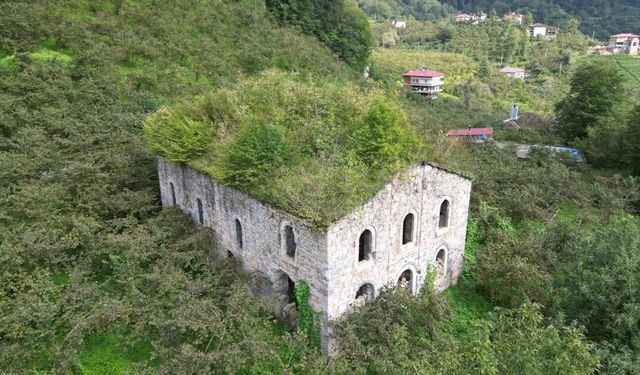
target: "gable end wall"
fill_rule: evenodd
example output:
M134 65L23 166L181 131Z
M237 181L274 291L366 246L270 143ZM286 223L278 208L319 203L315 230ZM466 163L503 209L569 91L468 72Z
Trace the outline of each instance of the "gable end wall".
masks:
M446 248L446 276L438 288L442 290L455 283L462 269L471 185L470 181L457 175L429 165L420 165L397 177L371 200L330 227L328 231L328 262L330 266L328 276L329 289L328 293L329 319L337 318L343 313L351 311L357 289L366 282L374 285L376 296L382 286L396 283L401 273L409 268L413 273L412 288L415 293L424 283L429 267L435 267L435 259L439 249ZM371 260L358 261L358 244L360 235L367 228L374 233L374 255ZM414 242L402 245L403 221L408 212L416 215ZM440 204L445 197L451 201L449 227L442 229L438 227Z

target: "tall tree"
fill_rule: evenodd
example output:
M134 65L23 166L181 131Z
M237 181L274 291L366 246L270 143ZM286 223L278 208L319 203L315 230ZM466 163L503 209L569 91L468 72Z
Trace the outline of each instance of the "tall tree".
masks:
M588 127L596 127L612 115L616 106L624 99L624 77L613 63L597 61L579 67L572 78L570 91L565 98L556 105L556 113L559 123L556 131L566 140L570 141L577 138L584 138L587 134Z

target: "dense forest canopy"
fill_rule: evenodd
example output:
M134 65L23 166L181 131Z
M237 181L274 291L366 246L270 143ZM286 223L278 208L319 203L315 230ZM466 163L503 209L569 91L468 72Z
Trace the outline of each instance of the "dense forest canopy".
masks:
M366 64L373 42L367 19L353 0L266 0L266 6L282 25L294 27L309 35L313 35L325 44L342 59L355 69L363 69Z
M602 0L510 0L443 0L442 3L450 5L461 11L470 12L481 9L488 13L493 8L498 14L502 14L514 11L530 11L536 21L555 26L563 26L572 17L578 18L581 23L581 30L590 36L593 32L600 39L605 39L610 35L625 32L640 33L640 25L637 20L640 16L640 4L634 0L622 0L618 1Z
M455 8L446 4L442 4L437 0L358 0L358 4L363 11L373 18L377 18L394 19L392 18L403 19L409 17L414 19L423 21L428 20L435 20L449 17L455 12Z
M363 11L373 18L393 19L398 18L409 18L423 21L449 18L460 11L469 13L483 11L488 14L494 10L499 16L511 12L532 13L535 22L539 22L554 26L564 27L571 18L579 19L581 31L588 35L594 35L600 39L607 39L609 35L625 32L640 33L640 25L637 20L640 16L640 5L637 1L631 0L612 1L606 0L587 1L581 0L480 0L358 0L358 4Z
M186 162L222 183L240 188L263 201L292 213L316 227L324 228L370 198L399 170L423 156L413 128L408 123L396 99L376 90L364 90L347 82L327 83L318 77L300 78L295 75L266 71L258 79L251 78L212 93L199 101L161 110L149 117L145 124L145 134L152 151L178 162Z

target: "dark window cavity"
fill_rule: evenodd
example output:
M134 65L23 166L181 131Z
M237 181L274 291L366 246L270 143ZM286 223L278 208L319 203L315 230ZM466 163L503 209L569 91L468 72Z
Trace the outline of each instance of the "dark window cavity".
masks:
M290 303L295 303L297 307L297 300L295 294L295 283L291 278L287 276L287 302Z
M170 182L170 188L172 203L173 206L176 206L176 195L175 191L174 184Z
M398 280L398 284L402 287L404 287L408 288L412 291L412 271L408 269L407 268L400 276Z
M370 230L365 230L361 235L359 239L359 256L357 260L362 261L370 259L372 251L372 234Z
M242 226L239 220L237 219L236 218L235 223L236 239L236 243L239 249L242 249L243 245L243 241Z
M404 219L403 223L402 242L403 245L409 243L413 241L414 223L414 215L410 212Z
M201 226L204 222L203 215L203 208L201 200L198 198L196 199L198 214L198 221Z
M446 276L446 263L445 265L446 258L446 254L445 249L440 249L436 257L436 279L440 281L441 280Z
M295 235L293 229L290 225L286 225L284 228L284 238L286 249L286 255L292 258L295 257L296 249L297 246L295 240Z
M368 283L363 285L358 289L358 290L356 294L356 299L360 298L364 298L366 300L373 300L375 295L375 291L373 285Z
M439 216L439 227L442 228L447 227L449 224L449 217L450 205L449 200L444 200L441 205L440 207Z

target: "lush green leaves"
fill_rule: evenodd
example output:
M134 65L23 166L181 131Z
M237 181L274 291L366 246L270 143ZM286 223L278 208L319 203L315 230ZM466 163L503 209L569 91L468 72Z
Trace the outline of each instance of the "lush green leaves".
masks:
M214 125L207 121L193 120L180 114L176 115L172 114L170 110L163 108L148 117L144 124L144 132L149 151L164 156L170 160L178 162L182 162L190 160L200 155L208 150L212 145L212 140Z
M416 139L415 132L404 116L397 97L392 95L384 96L376 89L364 90L347 81L325 81L316 77L306 77L275 71L267 71L258 78L245 79L234 85L220 89L185 110L180 105L172 113L164 109L150 118L157 129L173 128L184 122L185 116L194 121L203 121L203 114L209 114L218 125L211 139L213 143L211 152L183 160L194 167L209 174L218 181L236 187L264 201L289 212L320 228L325 227L371 197L396 173L421 156L420 142ZM149 143L161 144L160 151L185 149L180 138L169 133L158 134L148 131Z
M373 39L366 16L360 11L352 0L324 1L302 0L288 0L284 1L266 0L266 6L282 24L292 26L300 29L306 33L315 36L352 67L359 70L365 67L373 43Z
M607 62L594 62L578 68L571 81L571 89L567 96L557 105L556 110L559 123L558 131L567 141L585 137L589 128L595 128L601 125L612 115L624 96L623 85L623 77L614 64Z
M227 153L223 173L225 182L232 186L238 186L251 187L266 182L265 178L277 169L286 166L292 157L291 147L281 128L256 121L252 121L241 127Z
M405 120L400 109L391 103L387 103L385 98L377 97L374 101L362 120L353 133L351 141L353 152L365 163L374 168L381 168L400 165L410 159L417 144L414 131Z

